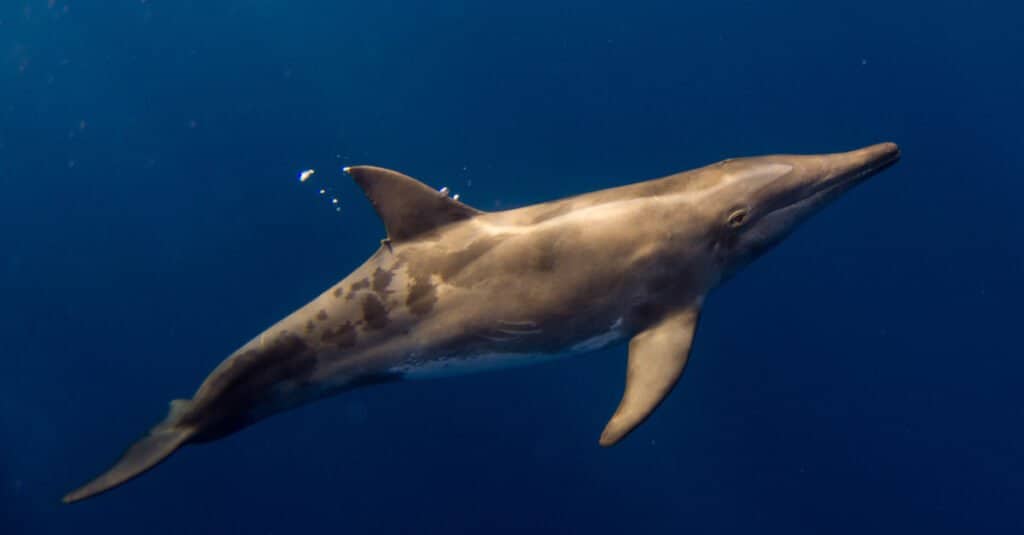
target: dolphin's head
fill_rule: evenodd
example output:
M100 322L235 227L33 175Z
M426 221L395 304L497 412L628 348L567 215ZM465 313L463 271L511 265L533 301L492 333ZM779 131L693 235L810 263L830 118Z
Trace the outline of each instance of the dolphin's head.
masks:
M778 155L727 160L706 169L719 174L714 185L701 200L699 210L712 229L708 234L714 263L721 278L725 279L781 241L801 222L848 189L896 162L900 156L899 148L893 143L881 143L845 153L817 155Z

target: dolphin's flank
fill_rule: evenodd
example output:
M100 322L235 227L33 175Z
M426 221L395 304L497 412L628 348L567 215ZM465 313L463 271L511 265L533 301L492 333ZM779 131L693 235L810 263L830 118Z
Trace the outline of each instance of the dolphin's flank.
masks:
M589 352L619 341L629 340L625 389L619 405L600 437L600 445L612 446L641 424L670 392L685 368L704 299L711 290L787 236L799 223L845 191L900 159L896 144L883 143L848 152L822 155L780 155L733 159L667 177L502 212L479 211L400 173L370 166L347 168L383 220L387 236L376 253L339 283L239 348L208 376L190 400L173 400L168 416L130 447L111 469L63 498L70 503L103 493L154 467L183 445L216 440L272 415L327 396L368 385L540 362L553 357Z

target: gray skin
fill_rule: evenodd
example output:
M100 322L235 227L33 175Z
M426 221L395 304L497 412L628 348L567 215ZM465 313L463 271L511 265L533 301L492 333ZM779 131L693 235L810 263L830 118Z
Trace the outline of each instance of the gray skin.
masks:
M493 214L478 211L397 172L366 166L345 169L362 187L384 221L388 236L374 255L335 286L242 346L208 376L191 400L174 400L168 417L132 446L110 470L63 498L70 503L104 492L150 469L185 444L211 441L235 432L269 415L360 386L542 361L548 357L587 352L619 340L630 339L625 393L599 440L605 447L616 443L642 422L671 390L685 367L702 303L708 292L788 235L803 220L846 190L899 160L897 145L887 142L844 153L806 156L778 155L728 160L671 176Z

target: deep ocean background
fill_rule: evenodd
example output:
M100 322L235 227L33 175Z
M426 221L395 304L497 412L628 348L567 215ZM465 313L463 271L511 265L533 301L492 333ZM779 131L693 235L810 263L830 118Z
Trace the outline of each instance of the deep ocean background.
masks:
M1024 354L1022 350L1024 147L1024 8L1013 2L752 2L453 2L117 1L5 0L0 15L0 533L1019 533L1024 531ZM652 418L620 446L605 450L595 441L622 394L625 346L534 368L361 390L274 418L217 443L186 448L151 473L109 494L69 507L59 497L100 472L165 413L169 399L189 396L209 371L236 347L344 276L373 251L384 232L370 205L339 169L359 162L391 167L452 190L480 209L503 209L659 176L734 156L839 151L890 139L902 145L903 162L848 194L709 298L685 378ZM343 209L336 213L318 188L329 188ZM305 167L318 170L306 184L295 177Z

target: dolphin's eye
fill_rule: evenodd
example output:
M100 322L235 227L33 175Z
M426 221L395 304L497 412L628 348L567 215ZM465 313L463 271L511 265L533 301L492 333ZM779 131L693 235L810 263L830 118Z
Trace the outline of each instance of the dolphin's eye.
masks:
M728 224L732 227L735 228L742 226L746 222L748 215L748 211L745 209L737 209L730 213L727 219Z

